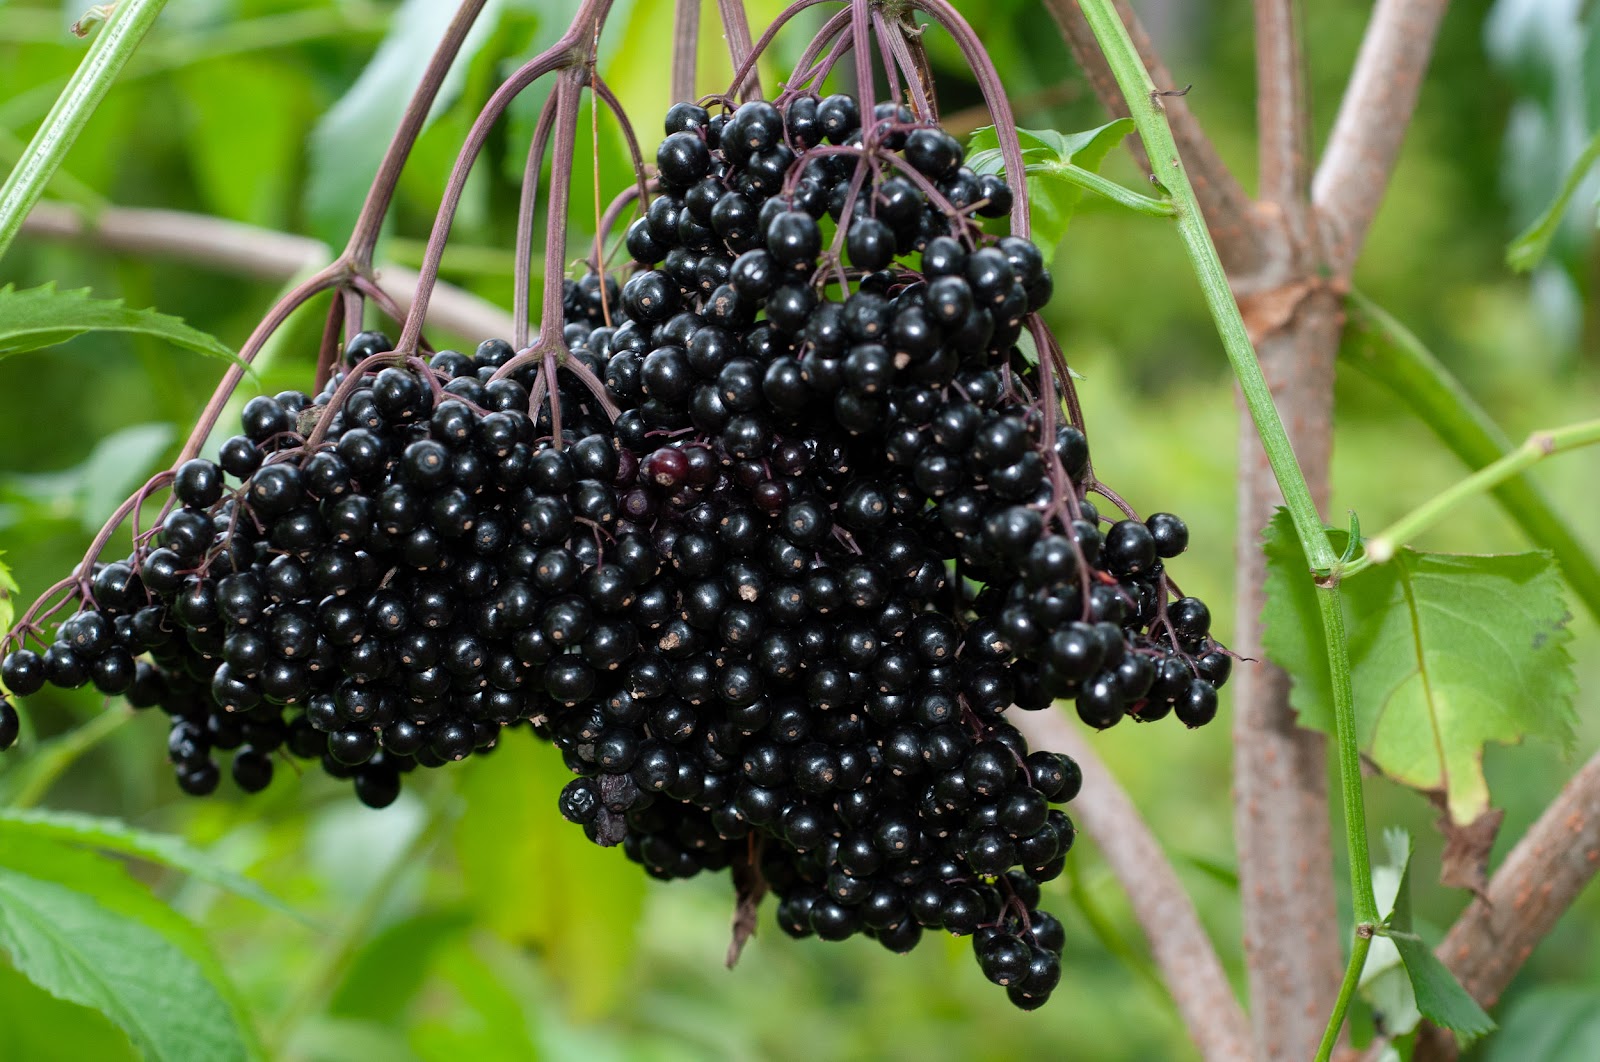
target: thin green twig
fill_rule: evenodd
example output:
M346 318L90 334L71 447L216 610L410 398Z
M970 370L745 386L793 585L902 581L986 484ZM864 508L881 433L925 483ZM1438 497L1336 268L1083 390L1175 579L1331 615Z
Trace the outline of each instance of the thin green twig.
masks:
M1341 571L1341 578L1349 578L1370 567L1390 560L1398 549L1435 524L1456 506L1473 497L1492 490L1547 457L1600 443L1600 419L1533 433L1523 444L1500 459L1452 485L1426 501L1366 542L1364 554Z
M276 1024L276 1052L280 1053L300 1024L331 997L380 918L384 914L395 891L412 874L425 866L425 856L455 818L458 810L454 789L441 780L428 799L426 816L409 842L399 851L352 909L348 920L336 931L323 949L315 969L307 972L299 982L299 989L291 998Z
M1079 187L1141 214L1158 217L1173 217L1178 212L1170 199L1152 197L1141 194L1085 168L1069 162L1034 163L1026 168L1028 173L1052 177Z
M1340 360L1387 387L1468 467L1475 470L1487 467L1514 450L1512 441L1462 383L1406 326L1360 292L1352 292L1346 301L1347 326L1340 352ZM1532 543L1553 553L1566 581L1594 618L1600 621L1600 563L1541 488L1525 475L1516 475L1494 486L1492 493L1507 516L1520 527Z
M164 7L166 0L123 0L94 40L78 68L0 190L0 259L4 255L28 215L120 72Z

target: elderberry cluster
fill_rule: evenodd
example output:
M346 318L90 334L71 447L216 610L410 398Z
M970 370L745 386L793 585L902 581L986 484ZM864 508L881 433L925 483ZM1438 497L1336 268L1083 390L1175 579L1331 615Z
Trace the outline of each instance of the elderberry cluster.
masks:
M1053 280L1029 240L987 235L977 219L1007 214L1013 193L1000 178L972 174L954 137L887 103L865 122L851 97L800 95L715 114L686 103L671 108L657 158L658 195L625 237L635 263L625 283L595 274L567 284L562 349L527 357L492 339L474 353L407 358L376 332L356 336L323 392L252 399L216 463L195 459L176 470L171 509L130 558L89 571L82 606L41 653L18 647L0 666L12 694L88 684L171 715L169 751L182 789L205 795L220 783L219 751L244 790L269 784L276 755L315 760L374 807L395 800L403 773L493 750L506 726L526 725L556 745L575 777L557 799L561 814L661 879L731 868L744 902L771 888L784 931L838 941L859 933L906 952L930 929L972 936L980 968L1022 1008L1042 1006L1060 978L1061 923L1039 908L1040 884L1060 875L1075 829L1062 810L1082 781L1069 757L1031 750L1004 714L1069 698L1092 727L1173 715L1190 727L1210 721L1232 658L1211 639L1206 605L1173 590L1164 565L1188 545L1178 517L1101 519L1086 437L1063 417L1045 368L1017 345L1049 298ZM0 748L15 736L16 714L0 700Z

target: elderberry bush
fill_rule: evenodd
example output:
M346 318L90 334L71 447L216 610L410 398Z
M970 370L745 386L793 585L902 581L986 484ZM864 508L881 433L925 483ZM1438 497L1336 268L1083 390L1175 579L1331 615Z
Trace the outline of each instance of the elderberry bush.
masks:
M1091 727L1174 716L1190 727L1210 721L1232 658L1211 639L1206 606L1172 591L1164 567L1189 537L1177 516L1102 520L1086 441L1017 342L1052 292L1051 276L1027 239L987 236L975 219L1008 213L1010 188L965 169L956 139L888 104L864 124L852 98L799 96L716 114L685 103L671 108L657 157L660 192L624 240L635 262L624 284L596 273L566 285L563 351L528 359L497 339L464 354L404 357L379 333L356 335L324 391L254 398L215 463L199 458L175 470L170 511L127 559L91 569L81 605L40 652L18 646L0 665L12 695L87 684L170 716L169 752L180 788L204 796L227 770L242 790L262 790L286 756L317 762L374 808L394 801L405 773L492 751L507 727L527 727L556 746L576 778L556 797L561 814L661 879L731 868L745 900L770 887L784 931L838 941L860 933L907 952L928 928L971 936L982 971L1024 1009L1043 1005L1060 977L1061 923L1039 908L1040 886L1060 874L1075 831L1063 810L1082 780L1070 758L1030 749L1004 716L1070 698ZM0 748L15 739L16 713L0 700Z

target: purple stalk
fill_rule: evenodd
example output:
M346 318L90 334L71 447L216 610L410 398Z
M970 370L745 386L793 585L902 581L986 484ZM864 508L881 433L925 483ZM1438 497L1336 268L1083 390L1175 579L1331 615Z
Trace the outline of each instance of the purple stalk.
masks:
M790 21L802 12L810 8L826 2L835 2L835 0L796 0L782 11L767 28L743 60L735 59L736 72L727 96L732 97L736 95L739 86L746 83L746 79L753 74L755 63L770 45L780 30Z
M673 102L694 100L694 88L696 83L700 17L702 0L676 0L674 32L674 46L671 77L671 98Z
M907 0L911 6L926 13L955 39L977 80L991 115L1008 175L1015 192L1011 220L1013 234L1025 237L1031 236L1031 228L1024 162L1014 117L1000 77L976 33L959 12L946 0ZM851 0L856 4L866 0Z
M736 79L728 95L738 94L742 100L759 99L763 94L759 74L755 67L755 60L758 54L752 44L751 33L743 0L718 0L720 14L733 66L742 73Z
M532 236L538 186L543 159L555 118L558 97L553 92L542 109L531 143L525 166L519 206L514 252L514 346L519 349L527 344L529 327L532 250Z
M930 97L919 66L906 39L904 24L897 21L891 26L879 10L873 13L875 27L882 45L886 46L894 60L894 64L903 74L909 86L913 107L919 120L936 121L938 116L937 107ZM885 57L885 66L892 68L889 59Z
M858 102L863 129L868 131L873 127L876 102L876 89L872 61L871 34L871 0L850 0L851 24L853 40Z
M373 250L402 170L419 135L446 76L470 30L486 4L486 0L463 0L432 57L384 156L341 258L351 261L363 272L370 270Z
M409 351L415 349L449 233L470 171L494 126L512 101L533 82L554 71L582 65L586 61L594 37L611 6L612 0L584 0L566 33L552 47L524 65L496 90L471 126L450 175L419 272L421 280L397 348ZM570 168L571 134L557 137L556 152L558 168L562 155L562 140L567 140L566 156Z

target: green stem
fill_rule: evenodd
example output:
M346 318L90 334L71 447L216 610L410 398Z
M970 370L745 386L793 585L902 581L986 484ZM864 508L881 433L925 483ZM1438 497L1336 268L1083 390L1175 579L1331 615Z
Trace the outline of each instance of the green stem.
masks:
M123 0L90 46L84 58L0 191L0 259L4 256L22 224L120 72L158 16L167 0Z
M1174 217L1178 211L1170 200L1142 195L1094 172L1069 162L1038 164L1028 167L1028 172L1050 176L1079 187L1141 214L1158 217Z
M1079 0L1079 5L1119 85L1148 154L1152 172L1172 197L1178 228L1297 533L1311 571L1318 576L1330 572L1338 562L1267 385L1166 120L1159 95L1110 0ZM1318 593L1331 678L1336 728L1337 757L1350 867L1350 883L1356 926L1351 958L1356 972L1346 975L1346 983L1358 978L1370 934L1379 921L1371 873L1349 658L1337 581L1319 580ZM1349 992L1342 990L1330 1021L1329 1042L1336 1039L1349 1003Z
M1377 896L1372 889L1372 855L1367 849L1367 810L1361 790L1361 755L1356 742L1356 699L1350 683L1350 660L1344 629L1344 604L1340 599L1338 582L1317 588L1317 605L1322 611L1322 637L1328 648L1328 669L1333 681L1333 724L1339 760L1339 795L1344 805L1345 844L1350 854L1350 900L1355 912L1355 937L1350 943L1350 959L1317 1054L1317 1062L1326 1062L1331 1057L1362 970L1367 963L1367 950L1372 947L1372 935L1382 923Z
M1177 226L1251 416L1312 569L1323 574L1333 567L1336 557L1273 400L1168 125L1157 89L1146 71L1111 0L1080 0L1080 7L1118 83L1147 152L1156 181L1170 194Z
M1363 556L1342 569L1341 577L1352 576L1374 565L1389 561L1398 549L1443 518L1454 507L1511 479L1545 458L1560 453L1600 443L1600 419L1533 433L1522 445L1498 460L1453 485L1426 501L1366 542Z
M124 707L103 711L82 724L41 746L17 772L18 776L11 786L11 796L3 802L10 808L23 809L37 805L57 781L79 758L134 718L134 710Z
M1352 292L1347 301L1347 325L1340 359L1389 388L1469 469L1482 469L1503 457L1514 448L1504 432L1450 371L1402 324L1362 294ZM1592 615L1600 621L1600 565L1540 488L1520 474L1493 487L1493 493L1503 510L1535 544L1552 552L1567 582Z
M1371 944L1370 937L1358 936L1353 943L1350 960L1343 978L1333 1011L1316 1055L1316 1062L1328 1062L1337 1043L1339 1033L1350 1003L1359 984L1360 978Z

